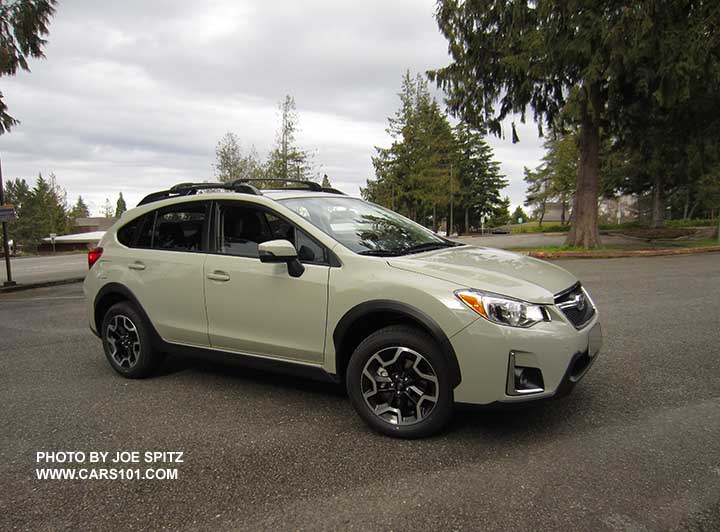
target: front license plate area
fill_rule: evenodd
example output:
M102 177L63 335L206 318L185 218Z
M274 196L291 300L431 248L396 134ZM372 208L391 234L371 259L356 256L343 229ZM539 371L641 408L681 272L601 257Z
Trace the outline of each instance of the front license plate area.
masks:
M602 334L601 327L600 323L596 323L592 328L589 333L588 348L588 354L591 359L600 351L603 342L602 338Z

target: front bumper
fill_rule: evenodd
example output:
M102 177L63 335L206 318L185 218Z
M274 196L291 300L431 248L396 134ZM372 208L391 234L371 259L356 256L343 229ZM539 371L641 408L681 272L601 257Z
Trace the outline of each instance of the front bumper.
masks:
M461 374L461 382L454 390L455 402L482 405L494 403L522 403L567 394L596 361L602 341L600 326L597 315L579 331L558 315L550 322L546 322L527 329L504 327L479 319L455 335L450 340L457 356ZM540 375L542 379L534 379L538 386L532 385L518 392L515 368L527 368L532 375Z

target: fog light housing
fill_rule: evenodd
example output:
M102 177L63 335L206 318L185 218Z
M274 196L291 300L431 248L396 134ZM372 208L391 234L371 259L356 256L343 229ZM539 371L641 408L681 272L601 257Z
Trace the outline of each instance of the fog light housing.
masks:
M542 372L539 368L516 365L515 353L510 351L506 394L513 396L524 395L539 393L544 392L544 382Z

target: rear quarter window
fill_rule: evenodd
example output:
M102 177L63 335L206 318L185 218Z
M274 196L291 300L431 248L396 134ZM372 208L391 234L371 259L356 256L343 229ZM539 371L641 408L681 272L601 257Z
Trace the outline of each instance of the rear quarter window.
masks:
M117 232L117 238L120 243L128 247L132 247L134 246L139 227L142 221L143 217L142 216L132 220L120 228Z

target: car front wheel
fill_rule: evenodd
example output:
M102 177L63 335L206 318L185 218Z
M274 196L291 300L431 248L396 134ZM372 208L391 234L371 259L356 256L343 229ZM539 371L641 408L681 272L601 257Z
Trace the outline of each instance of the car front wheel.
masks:
M369 426L382 434L403 438L418 438L431 435L445 427L452 417L453 407L453 398L447 362L434 340L420 329L404 326L389 326L370 335L357 347L351 358L346 375L346 386L354 408Z

